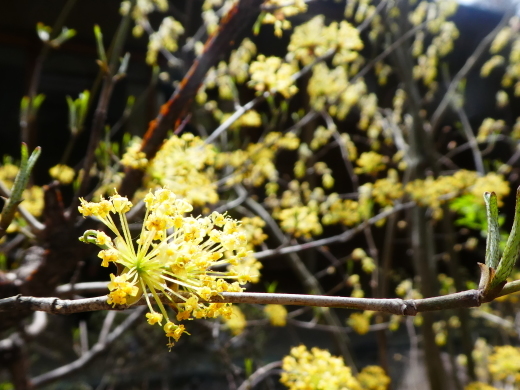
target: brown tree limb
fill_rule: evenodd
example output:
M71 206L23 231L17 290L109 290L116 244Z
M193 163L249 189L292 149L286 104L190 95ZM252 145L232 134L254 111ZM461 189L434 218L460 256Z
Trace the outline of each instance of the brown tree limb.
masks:
M224 292L207 301L200 299L201 302L212 303L216 302L221 303L273 304L340 308L375 311L407 316L414 316L419 313L461 308L478 307L483 303L491 301L493 297L486 297L483 290L473 289L446 295L420 299L413 299L405 300L398 298L361 298L334 296L295 294L265 293L238 293ZM0 312L33 311L42 311L57 314L69 314L88 311L109 310L124 310L132 307L127 305L108 305L106 296L73 300L64 300L57 298L42 298L18 295L0 300ZM503 296L520 291L520 280L507 284L497 296ZM169 297L162 295L161 300L165 303L183 303L184 301L177 297ZM135 305L145 305L147 300L143 297Z
M170 130L179 124L188 113L199 88L202 83L207 72L211 67L216 65L218 61L223 55L227 55L234 45L241 32L247 27L252 25L252 21L259 15L263 0L241 0L233 6L226 16L222 19L218 30L208 38L202 54L193 64L171 97L161 108L158 117L150 123L141 146L141 151L145 153L147 159L152 159L159 149ZM141 184L144 172L138 169L127 168L119 192L130 198Z

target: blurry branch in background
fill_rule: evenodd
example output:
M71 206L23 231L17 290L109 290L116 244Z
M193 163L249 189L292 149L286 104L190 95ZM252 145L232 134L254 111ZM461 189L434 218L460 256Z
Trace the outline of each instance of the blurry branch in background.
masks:
M119 325L112 331L108 334L108 330L113 321L113 315L108 314L105 320L104 325L100 333L98 341L87 351L76 360L70 363L34 378L30 379L31 388L37 388L60 379L70 376L82 369L89 363L109 348L113 342L120 338L123 333L130 329L146 310L143 306L135 310Z
M79 203L79 198L88 195L90 180L90 172L95 160L95 151L98 146L102 136L102 132L106 121L108 107L113 91L115 85L121 78L125 77L130 58L128 53L121 57L125 40L130 27L131 19L131 10L123 17L115 36L113 44L107 56L103 42L103 36L100 28L96 25L94 28L94 34L96 39L98 55L99 58L97 62L103 76L103 84L101 89L100 96L93 118L88 147L82 168L83 174L79 187L74 197L69 210L70 217L76 217L78 214L77 207ZM136 0L132 0L131 9L135 6Z
M157 118L150 123L141 146L141 152L145 153L147 159L151 160L156 154L166 137L168 131L179 126L188 114L198 90L210 68L216 65L223 54L227 55L239 34L250 25L247 21L256 19L259 13L259 7L263 0L239 0L222 20L217 31L209 37L204 47L204 51L195 61L169 100L163 105ZM141 184L144 173L141 169L127 169L119 191L121 194L131 198Z
M437 108L434 112L431 117L429 130L434 132L443 116L449 106L460 83L467 75L476 64L478 60L482 57L497 35L509 21L514 14L513 9L509 9L504 15L501 21L481 42L470 57L466 61L464 65L454 77Z
M51 49L57 49L66 41L75 36L76 32L63 26L67 17L74 6L77 0L67 0L53 27L46 26L42 23L38 23L37 28L37 33L43 44L41 51L36 60L31 76L28 93L22 100L22 107L20 121L22 140L27 144L29 149L34 149L37 136L35 126L34 127L37 111L46 96L37 93L43 65Z

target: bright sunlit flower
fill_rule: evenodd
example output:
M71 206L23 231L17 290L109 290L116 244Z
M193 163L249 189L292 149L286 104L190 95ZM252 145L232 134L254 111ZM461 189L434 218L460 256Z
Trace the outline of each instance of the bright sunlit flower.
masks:
M193 318L214 318L220 315L230 317L232 305L224 303L207 303L201 300L208 300L222 292L242 292L241 285L258 277L258 267L252 265L247 244L247 235L237 221L216 212L207 217L190 217L183 216L194 208L187 201L177 198L169 189L160 189L147 195L144 200L147 209L140 235L134 244L126 216L132 205L128 199L117 194L97 202L88 202L82 199L79 211L85 216L98 217L116 236L114 240L102 231L89 230L79 239L84 242L94 243L102 249L98 255L102 260L102 267L116 262L124 270L118 275L111 274L108 299L109 304L134 304L144 295L150 311L146 316L150 324L160 324L165 320L164 330L171 346L185 331L183 325L177 325L170 321L168 314L158 294L161 293L170 298L174 295L184 303L170 304L177 309L177 320ZM155 311L149 298L150 292L160 312ZM121 225L120 231L111 214L117 214ZM215 269L229 264L234 266L227 271ZM230 283L224 279L235 280Z
M352 374L351 369L345 365L342 358L333 356L328 351L317 348L313 348L309 352L304 345L300 345L291 349L290 355L284 357L282 367L283 371L281 375L280 382L286 386L291 390L297 390L301 389L312 390L326 389L333 390L357 390L361 388L357 380Z

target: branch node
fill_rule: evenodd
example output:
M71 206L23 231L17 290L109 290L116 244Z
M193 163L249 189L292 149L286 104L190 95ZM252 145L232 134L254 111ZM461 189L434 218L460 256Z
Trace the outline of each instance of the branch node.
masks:
M403 300L401 309L402 315L411 316L416 316L418 310L414 300Z

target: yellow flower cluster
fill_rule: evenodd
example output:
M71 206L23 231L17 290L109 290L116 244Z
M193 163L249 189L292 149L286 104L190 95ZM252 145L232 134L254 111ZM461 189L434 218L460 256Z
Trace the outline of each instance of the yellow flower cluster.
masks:
M284 357L282 364L283 372L279 381L291 390L364 390L386 390L391 380L380 366L367 366L355 377L353 376L350 368L345 365L343 359L339 357L332 356L328 351L313 347L310 351L303 345L291 348L290 355Z
M495 381L505 381L512 382L516 384L520 384L520 348L508 345L502 346L494 347L493 353L489 356L489 371Z
M308 239L315 235L321 234L323 229L320 223L319 210L324 199L323 189L317 186L314 190L310 190L308 182L299 183L296 179L289 183L288 189L282 193L281 199L276 198L276 194L271 194L267 202L273 210L273 217L280 220L280 225L282 229L296 237L303 237Z
M181 136L174 135L166 141L148 166L146 172L145 187L150 188L161 186L169 188L178 196L195 206L201 206L216 203L219 199L215 181L214 166L217 153L212 145L205 144L203 140L190 133L186 133Z
M229 128L234 130L243 128L244 127L260 127L262 124L262 119L259 113L255 110L248 110L241 116L232 123ZM219 110L215 109L213 113L215 118L219 120L221 124L225 122L232 114L230 113L223 113Z
M295 62L284 62L281 58L273 56L267 57L263 55L259 55L251 64L249 69L250 75L250 80L247 84L260 92L268 91L272 93L280 92L286 99L292 96L299 90L294 83L293 75L299 70Z
M363 298L365 295L360 282L360 278L358 274L352 274L347 278L346 282L347 286L353 287L352 288L351 297L358 298Z
M363 220L362 216L360 212L361 207L360 202L349 199L341 199L336 192L329 195L325 201L320 204L320 210L323 215L322 219L323 225L328 225L340 223L346 226L352 226L357 224Z
M220 17L219 15L226 15L233 5L235 4L236 0L205 0L202 7L202 18L206 27L208 34L214 33L218 28ZM214 10L218 7L218 13Z
M311 105L315 110L320 111L326 108L330 114L340 119L344 119L351 109L360 102L361 97L366 94L367 88L363 80L358 80L354 83L349 83L345 67L339 66L331 70L325 63L318 63L313 68L313 72L308 85L307 91L309 95Z
M422 79L425 85L432 87L437 76L437 70L439 58L443 57L453 50L453 41L458 38L459 32L454 22L448 22L447 19L455 13L457 9L457 1L449 1L435 2L421 1L409 16L410 22L416 26L426 21L428 31L434 36L425 53L421 55L424 38L424 33L418 32L414 43L413 52L414 56L418 57L417 64L413 70L414 78L418 79Z
M357 375L357 379L361 386L365 390L386 390L391 381L391 380L386 374L383 368L379 366L367 366L362 369L362 371Z
M509 56L509 61L502 79L502 86L506 88L510 87L514 85L514 92L515 96L520 96L520 39L516 38L513 42ZM513 18L512 21L514 23L518 23L518 18Z
M272 326L282 327L286 325L287 317L287 312L286 308L282 305L276 304L269 304L264 307L264 312L269 320Z
M345 365L343 359L339 357L332 356L328 351L317 348L312 348L310 352L303 344L290 350L290 355L284 357L282 367L283 371L281 375L280 382L286 386L291 390L301 390L299 389L314 390L324 389L333 390L361 390L359 383L353 375L350 368Z
M142 35L144 31L143 25L147 22L148 18L148 14L152 13L153 11L158 10L165 13L168 9L168 0L138 0L135 5L131 15L135 22L135 26L133 30L133 34L136 38ZM121 15L127 15L131 8L131 1L126 0L121 2L120 9Z
M240 222L244 233L247 237L248 250L253 250L254 246L258 246L262 244L266 240L268 236L264 233L263 228L266 224L265 221L258 216L252 217L243 217Z
M362 50L364 46L357 29L346 21L336 22L332 22L329 26L325 26L324 22L325 16L319 15L307 22L295 28L288 47L290 58L294 58L307 65L330 50L334 50L333 65L343 65L351 62L358 58L358 51Z
M489 59L482 65L480 73L481 77L487 77L495 68L499 67L505 63L505 59L503 56L499 55L494 55Z
M385 169L388 159L384 156L372 151L362 153L356 163L359 167L354 169L357 174L369 174L373 175L380 171Z
M298 148L300 142L298 137L292 133L283 134L278 132L269 132L263 142L255 143L251 143L243 150L238 150L231 152L223 153L219 153L216 164L219 169L228 166L235 168L235 172L227 179L226 184L231 185L238 183L242 183L246 185L260 186L266 181L275 182L278 178L278 171L275 165L276 152L282 149L291 150Z
M477 173L473 171L461 170L450 176L442 176L435 179L430 177L424 180L416 180L411 182L406 185L405 190L411 197L421 205L430 207L432 209L434 218L439 219L442 215L441 204L450 199L463 193L470 193L474 195L475 201L483 204L482 194L487 191L492 191L497 194L498 204L501 205L503 197L507 195L510 191L508 182L504 180L503 176L492 172L482 177L478 177Z
M70 184L73 180L75 175L75 173L74 169L66 165L62 164L59 164L49 169L49 173L51 177L57 180L62 184L66 185Z
M184 33L184 29L182 25L171 16L163 19L157 32L152 33L149 38L148 49L146 57L146 62L150 65L156 64L158 52L163 49L173 52L177 51L178 47L177 39Z
M297 238L302 237L309 239L314 236L320 235L323 231L322 227L319 220L318 211L316 207L302 206L296 206L294 207L286 208L276 213L275 217L280 220L280 225L283 230Z
M240 285L251 281L249 273L239 274L233 271L218 271L214 268L231 264L237 265L248 258L246 236L242 231L237 221L216 212L207 217L184 217L186 213L192 211L192 206L166 189L159 189L145 197L146 212L140 236L135 247L125 214L131 209L132 203L127 198L116 195L96 203L81 200L80 212L84 217L93 216L101 220L117 238L113 240L102 231L88 230L79 240L96 244L102 249L98 255L102 260L102 267L114 262L123 270L118 276L112 274L109 289L108 302L112 304L133 304L144 295L150 311L147 315L150 324L166 322L163 328L172 345L172 339L177 340L184 331L184 327L171 322L158 293L162 293L167 297L175 296L184 303L170 304L177 309L177 321L193 318L214 318L220 315L228 318L232 313L231 304L202 302L225 291L242 292ZM160 310L155 312L149 297L150 292ZM122 230L117 227L111 214L117 214ZM236 280L231 283L225 279Z
M503 120L497 120L493 118L485 118L479 128L477 136L477 141L482 142L486 141L491 135L500 133L506 126L505 121Z
M238 306L235 305L231 307L231 311L230 315L222 316L222 318L225 324L226 328L230 330L233 335L237 335L241 334L247 325L247 321L245 316L242 311Z
M135 135L129 143L126 151L121 160L121 165L129 167L135 169L143 169L147 167L148 163L145 153L140 151L141 149L141 139Z
M249 65L253 57L257 51L256 45L249 39L245 38L237 49L233 50L230 56L229 63L221 61L216 68L212 67L206 75L203 86L198 91L196 99L199 104L205 103L208 97L205 89L212 89L218 86L219 98L225 100L230 100L234 98L236 94L234 83L244 83L249 76ZM216 101L208 107L213 111L211 106L214 105L216 108ZM220 118L225 115L220 114ZM225 118L221 118L222 122Z
M347 324L357 333L361 335L368 333L370 326L370 319L373 313L366 311L362 313L354 313L350 315L348 321L347 319Z
M418 290L413 288L413 284L411 280L409 279L404 279L396 288L396 294L404 299L421 299L422 295Z
M384 207L388 206L392 206L396 200L400 199L404 194L404 189L402 184L399 179L397 171L393 169L389 169L387 174L387 178L380 179L374 182L372 190L372 195L375 202Z
M262 24L273 24L274 26L275 36L281 37L283 33L283 30L287 30L291 28L291 22L286 18L305 12L307 9L307 3L303 0L296 0L287 5L286 0L268 0L264 3L264 7L271 7L275 8L273 11L266 13L262 20Z
M237 83L241 83L245 82L249 74L249 64L255 54L256 56L257 50L256 46L249 38L245 38L237 49L232 51L230 56L228 65L227 65L229 74L232 76Z
M513 35L513 31L511 27L509 26L505 26L507 27L502 28L499 32L495 37L490 47L489 51L491 54L495 54L501 51L509 42Z

